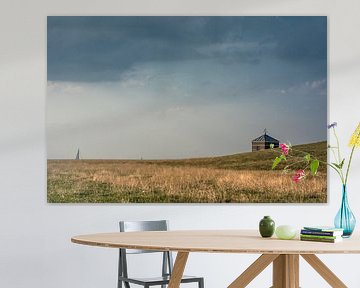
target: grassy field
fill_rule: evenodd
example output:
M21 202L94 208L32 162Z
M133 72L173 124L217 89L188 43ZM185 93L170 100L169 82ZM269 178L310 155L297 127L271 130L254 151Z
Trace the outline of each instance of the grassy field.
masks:
M317 177L311 177L300 183L296 184L291 179L291 175L285 174L280 171L271 171L271 165L275 155L274 151L266 150L257 152L245 153L219 157L186 159L180 160L48 160L48 202L57 203L165 203L266 203L321 203L326 202L326 167L321 165ZM326 160L326 142L302 145L295 148L310 152L322 160Z

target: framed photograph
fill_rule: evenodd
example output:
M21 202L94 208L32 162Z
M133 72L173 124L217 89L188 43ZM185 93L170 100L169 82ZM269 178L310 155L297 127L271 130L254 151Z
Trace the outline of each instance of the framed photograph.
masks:
M316 175L297 183L286 172L285 164L296 168L297 162L280 164L278 169L271 168L280 144L292 145L294 149L310 152L319 159L327 160L327 18L322 16L246 16L48 16L47 23L47 198L50 203L321 203L327 202L327 167L321 164Z

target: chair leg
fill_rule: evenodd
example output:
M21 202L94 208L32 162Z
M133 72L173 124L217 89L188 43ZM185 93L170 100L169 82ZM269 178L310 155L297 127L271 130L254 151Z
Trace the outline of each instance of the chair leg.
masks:
M204 288L204 279L200 279L198 283L198 287L200 288Z

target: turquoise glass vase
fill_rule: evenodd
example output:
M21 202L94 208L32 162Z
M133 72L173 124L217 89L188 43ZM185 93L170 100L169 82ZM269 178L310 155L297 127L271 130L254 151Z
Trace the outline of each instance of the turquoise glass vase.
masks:
M354 230L356 224L356 220L354 215L351 210L348 203L347 190L347 189L346 185L343 185L342 192L342 197L341 206L335 218L334 223L334 224L336 228L341 228L344 230L343 233L343 237L347 237L346 238L351 236Z

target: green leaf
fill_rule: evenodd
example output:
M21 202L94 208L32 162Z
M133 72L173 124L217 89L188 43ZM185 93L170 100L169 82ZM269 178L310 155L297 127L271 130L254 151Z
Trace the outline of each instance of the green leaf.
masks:
M274 144L270 144L270 148L273 149L274 148Z
M340 169L333 165L333 163L329 164L326 165L328 165L336 171L338 172L336 173L340 173L341 170Z
M345 161L345 159L343 159L339 166L340 168L341 169L342 169Z
M287 160L285 155L282 154L280 157L280 159L286 161Z
M281 158L280 157L276 157L273 162L272 167L272 169L275 169L277 165L281 162Z
M307 163L310 163L311 158L310 154L307 154L307 155L303 157L306 159Z
M315 175L316 175L319 165L319 161L316 159L312 161L310 165L311 174L314 176Z
M332 162L334 163L330 163L332 164L337 168L340 170L341 170L344 164L344 161L343 161L339 164Z

